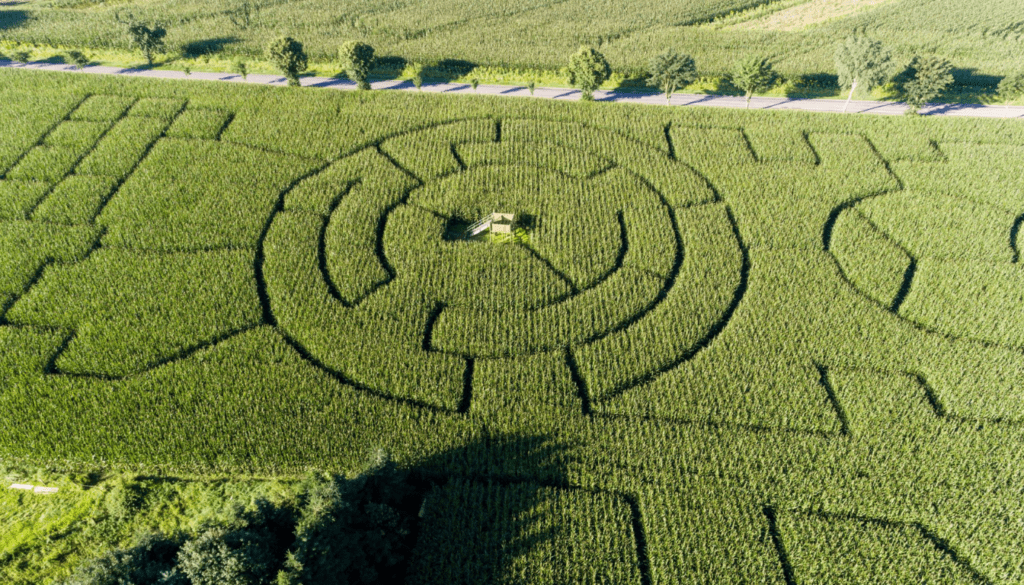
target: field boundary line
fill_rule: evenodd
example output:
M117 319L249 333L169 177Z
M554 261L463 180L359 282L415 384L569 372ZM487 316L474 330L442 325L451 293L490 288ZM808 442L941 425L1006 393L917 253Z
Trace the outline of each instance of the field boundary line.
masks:
M77 68L73 65L42 63L19 63L0 59L0 68L108 75L175 80L215 81L275 86L287 86L287 80L280 75L250 74L246 78L234 73L200 72L124 68L100 65ZM745 96L676 93L667 101L662 93L646 93L611 90L596 90L594 94L594 101L666 106L697 106L739 109L746 108ZM576 89L537 87L532 94L526 86L504 85L479 85L475 90L469 83L423 83L421 92L466 95L484 95L508 97L527 97L565 101L580 101L580 91ZM1012 118L1024 118L1024 106L1006 106L953 103L926 104L919 110L921 115L1001 119ZM844 99L773 97L753 96L750 101L751 109L833 113L843 113ZM906 103L889 101L856 100L851 102L847 114L902 115L907 111ZM345 79L312 76L301 78L301 86L350 91L356 89L356 83ZM397 80L372 81L371 88L377 90L418 91L411 80Z

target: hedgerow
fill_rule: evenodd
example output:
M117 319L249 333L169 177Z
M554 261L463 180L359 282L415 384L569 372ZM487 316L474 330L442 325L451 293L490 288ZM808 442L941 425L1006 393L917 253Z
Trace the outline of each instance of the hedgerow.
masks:
M768 2L764 0L702 0L667 6L648 0L627 5L602 5L599 10L580 0L553 3L533 0L448 3L430 1L414 5L348 6L342 15L330 12L337 7L325 0L309 0L284 7L247 2L226 4L213 11L198 11L191 5L141 2L132 7L140 18L151 18L166 24L169 61L180 51L197 62L263 59L264 47L278 31L296 31L312 61L336 66L339 45L352 38L415 62L436 64L439 75L469 76L475 65L485 72L501 67L501 73L527 81L523 68L539 68L552 79L582 43L600 48L616 70L639 76L652 58L671 48L694 57L701 72L727 73L734 62L754 49L773 58L786 76L808 75L796 87L835 86L814 74L835 73L833 55L836 42L854 31L865 31L893 49L905 63L924 46L963 69L959 82L985 83L984 76L1005 76L1019 71L1020 32L1018 7L1012 1L963 5L951 0L901 0L870 10L857 10L845 5L830 5L819 10L796 6L798 2ZM128 62L146 63L115 18L125 7L117 5L91 6L63 3L36 7L21 5L5 7L9 40L104 52L116 49ZM380 59L378 71L392 73L404 65ZM210 41L230 37L230 44Z
M662 108L228 86L8 71L4 93L40 97L38 117L2 101L5 168L15 169L37 147L72 149L83 161L39 169L48 179L0 178L0 456L72 470L133 469L152 474L354 471L374 446L394 452L398 466L423 473L415 495L427 503L416 525L409 580L644 583L857 581L892 580L1016 583L1022 581L1019 485L1024 479L1019 244L1023 127L1012 121L847 118L787 113ZM495 211L518 214L520 232L513 238L462 238L465 226ZM92 109L88 125L69 120L82 102ZM18 531L34 547L46 539Z

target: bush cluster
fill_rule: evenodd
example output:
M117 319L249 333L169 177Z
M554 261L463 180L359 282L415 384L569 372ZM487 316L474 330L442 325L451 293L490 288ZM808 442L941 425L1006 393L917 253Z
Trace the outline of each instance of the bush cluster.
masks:
M204 524L193 534L145 534L127 549L117 549L84 564L62 585L110 585L129 583L136 585L277 585L299 584L348 585L393 582L407 557L415 510L409 508L416 495L407 475L384 452L377 451L367 469L352 479L334 476L312 482L297 508L258 499L247 506L235 506L224 520ZM136 513L143 494L139 485L121 482L116 485L106 499L109 514L121 518Z

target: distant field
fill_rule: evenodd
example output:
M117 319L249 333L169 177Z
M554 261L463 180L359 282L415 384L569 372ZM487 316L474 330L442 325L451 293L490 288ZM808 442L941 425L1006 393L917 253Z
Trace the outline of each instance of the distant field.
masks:
M409 575L411 583L1019 583L1024 581L1024 323L1019 233L1024 219L1024 125L1018 120L915 119L643 107L377 92L357 93L2 71L0 81L0 373L0 458L73 469L105 466L156 475L187 473L296 473L309 468L351 470L376 446L452 480L429 494ZM452 239L456 228L493 211L518 213L527 237L516 244ZM0 568L17 568L19 556L3 551Z
M161 20L167 25L170 46L194 54L210 51L259 55L271 37L288 33L305 42L315 59L333 59L338 45L346 39L362 39L374 44L380 54L430 62L450 60L457 66L478 65L557 70L580 44L600 46L618 71L641 71L652 56L670 47L695 55L699 68L710 74L725 73L736 58L749 54L766 54L777 62L779 70L788 74L832 74L834 43L855 31L862 31L890 46L901 62L920 52L937 54L952 61L962 83L990 84L1023 66L1024 33L1020 0L999 0L966 3L953 0L859 0L824 2L817 0L687 0L683 2L588 0L467 0L385 1L265 0L247 23L237 15L241 0L130 0L107 3L72 0L29 0L0 7L0 31L5 39L72 47L126 47L125 40L113 23L117 11L130 11L141 17Z

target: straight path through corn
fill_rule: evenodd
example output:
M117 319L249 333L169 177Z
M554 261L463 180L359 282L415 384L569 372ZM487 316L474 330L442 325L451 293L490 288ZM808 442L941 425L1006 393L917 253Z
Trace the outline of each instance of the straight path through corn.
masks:
M284 86L288 81L282 76L259 74L251 74L244 78L235 73L203 72L186 73L182 71L121 68L108 66L88 66L80 68L64 64L36 63L17 63L0 59L0 67L168 79L180 79L229 82ZM595 101L651 105L692 106L743 108L747 106L743 96L733 96L675 93L667 101L662 93L636 93L613 90L599 90L594 92ZM574 89L537 87L532 94L525 86L480 85L475 89L467 83L424 83L420 89L426 93L473 94L578 101L581 93ZM999 106L975 104L928 104L918 111L923 115L934 115L991 118L1024 118L1024 106ZM845 100L835 99L803 99L783 97L752 97L749 108L833 113L843 113ZM903 115L908 107L900 102L857 100L850 103L846 112L882 115ZM356 90L355 83L345 79L312 76L301 78L301 86L327 88L341 90ZM371 83L372 89L413 91L417 89L411 80L385 80Z

